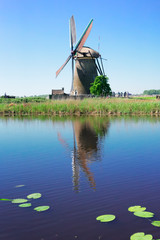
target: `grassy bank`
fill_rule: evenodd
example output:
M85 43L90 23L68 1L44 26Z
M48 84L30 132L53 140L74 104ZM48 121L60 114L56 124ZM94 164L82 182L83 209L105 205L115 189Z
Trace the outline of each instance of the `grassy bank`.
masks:
M44 102L17 103L13 102L9 103L0 103L0 114L3 115L127 115L140 115L160 115L160 101L155 99L131 99L113 98L109 99L99 98L93 98L95 99L73 100L63 100L57 101L48 100Z
M46 102L46 98L42 97L28 97L12 98L8 98L0 97L0 104L2 103L6 104L7 103L25 103L38 102L38 103L42 102Z

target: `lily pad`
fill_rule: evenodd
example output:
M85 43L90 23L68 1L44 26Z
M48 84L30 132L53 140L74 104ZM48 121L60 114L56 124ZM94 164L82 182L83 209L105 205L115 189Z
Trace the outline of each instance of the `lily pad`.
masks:
M19 207L28 207L32 206L31 203L23 203L25 204L20 204Z
M97 217L96 220L99 220L101 222L108 222L112 221L117 217L115 215L111 215L107 214L108 215L102 215Z
M31 198L36 199L37 199L41 197L42 195L39 193L34 193L27 196L28 199L33 199Z
M160 221L155 221L151 222L152 225L158 227L160 227Z
M130 237L130 240L152 240L153 238L153 236L149 234L144 235L146 234L143 232L139 232L134 234Z
M134 215L139 217L146 218L151 218L155 215L153 214L155 213L144 211L140 212L134 212Z
M51 206L39 206L33 209L37 211L39 212L48 210L50 207Z
M141 212L146 210L146 208L145 207L137 206L132 206L128 208L128 211L133 212L138 212L136 211Z
M26 185L16 185L15 188L25 187L24 186Z
M135 240L139 238L143 238L145 236L144 232L140 232L136 233L135 232L132 236L131 234L130 240Z
M0 199L0 201L12 201L12 199Z
M146 234L143 239L146 240L152 240L153 238L154 237L150 234Z
M14 199L13 198L12 203L24 203L28 201L27 199L22 199L18 198L20 199Z

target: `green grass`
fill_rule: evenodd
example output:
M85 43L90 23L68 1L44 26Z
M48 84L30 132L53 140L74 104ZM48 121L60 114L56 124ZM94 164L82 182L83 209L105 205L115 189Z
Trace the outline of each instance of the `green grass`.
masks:
M4 103L0 103L0 111L1 115L135 115L133 114L140 115L138 114L145 115L160 115L160 101L155 99L135 99L113 98L108 99L104 98L93 98L95 99L73 100L46 100L42 102L33 101L27 102L15 103L17 102Z
M157 98L154 96L135 96L137 97L132 97L132 99L143 100L155 100Z
M28 97L14 98L16 99L12 98L8 98L0 97L0 103L25 103L36 102L40 102L38 103L42 102L46 102L47 101L46 98L42 97Z

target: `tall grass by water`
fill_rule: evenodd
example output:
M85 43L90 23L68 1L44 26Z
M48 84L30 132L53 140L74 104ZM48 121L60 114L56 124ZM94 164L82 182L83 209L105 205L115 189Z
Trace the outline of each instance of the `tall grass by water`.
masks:
M155 99L138 99L116 98L97 98L87 99L82 100L69 100L71 99L63 100L47 100L44 102L14 103L16 102L4 103L0 103L0 114L3 115L130 115L134 114L139 115L137 114L144 115L160 115L160 101Z

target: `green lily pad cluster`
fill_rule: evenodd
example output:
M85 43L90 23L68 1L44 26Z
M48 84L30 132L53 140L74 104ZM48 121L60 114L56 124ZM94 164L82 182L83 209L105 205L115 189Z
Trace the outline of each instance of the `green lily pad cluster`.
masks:
M23 208L26 207L30 207L33 205L29 202L28 201L32 199L37 199L42 197L41 193L32 193L27 196L27 199L18 198L16 199L7 199L1 198L0 201L10 201L14 204L19 204L18 206ZM144 218L150 218L154 217L154 213L146 211L146 207L142 207L138 205L134 206L132 206L128 208L128 211L133 213L136 216ZM137 232L139 233L134 233L134 234L130 236L130 240L154 240L152 235L150 234L146 234L143 232ZM104 214L106 215L101 215L96 218L96 220L102 222L102 223L106 222L110 222L114 220L115 220L116 216L111 214ZM51 207L49 206L39 206L34 208L35 211L40 212L48 210ZM153 226L160 227L160 220L154 220L156 221L152 221L151 223ZM156 239L156 240L160 240L160 239Z
M132 206L128 208L128 211L133 212L134 215L139 217L146 218L150 218L154 217L154 213L146 211L145 212L146 208L147 207L136 206ZM151 222L151 223L153 226L160 227L160 221L158 220L154 221Z
M128 211L133 213L136 216L144 218L150 218L154 217L154 213L146 211L146 207L141 207L143 206L135 205L137 206L132 206L128 208ZM153 239L153 236L150 234L146 234L143 232L137 232L139 233L134 233L134 234L130 236L130 240L160 240L160 239ZM106 222L110 222L114 220L115 220L116 216L115 215L107 214L105 215L101 215L96 218L96 220L102 222L102 223ZM160 221L158 220L156 221L152 221L151 223L153 226L160 227Z
M23 203L18 206L20 207L30 207L33 205L30 203L25 203L32 199L36 199L41 198L42 194L41 196L41 193L34 193L30 194L26 197L29 199L14 199L13 198L12 203ZM48 206L37 206L39 207L35 207L34 210L38 212L40 212L48 210L50 207Z
M139 217L146 218L152 218L154 215L154 213L146 211L145 212L146 208L147 207L136 206L132 206L128 208L128 211L133 212L134 215Z
M29 194L27 197L27 199L20 198L14 199L0 199L2 201L10 201L14 204L20 204L17 206L24 208L26 207L27 208L32 206L32 204L28 202L28 201L32 199L36 199L41 198L42 194L40 193L31 193L33 194ZM38 212L40 212L48 210L51 207L49 206L37 206L39 207L35 207L34 210Z

